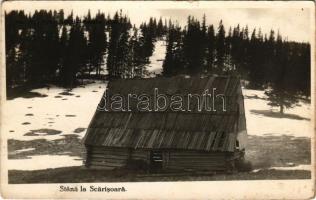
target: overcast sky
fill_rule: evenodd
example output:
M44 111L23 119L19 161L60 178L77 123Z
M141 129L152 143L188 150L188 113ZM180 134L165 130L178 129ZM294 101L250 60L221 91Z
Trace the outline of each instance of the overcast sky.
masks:
M213 24L217 27L220 20L222 19L227 33L230 26L235 26L239 23L242 27L248 25L250 29L257 28L257 30L260 26L264 33L268 33L273 28L276 32L278 29L283 36L288 36L289 39L299 41L309 41L310 31L310 19L308 10L294 9L288 9L286 13L284 11L277 9L266 9L255 8L251 9L209 9L185 10L159 10L162 16L170 17L173 19L177 19L181 24L185 24L187 19L186 18L189 14L198 17L200 20L205 12L207 24Z
M310 40L312 31L311 26L311 6L307 6L299 4L291 4L279 5L272 1L268 7L266 4L254 4L254 6L249 2L236 4L232 3L233 7L226 3L226 8L223 8L222 4L208 4L180 2L171 4L166 2L160 3L143 2L139 3L109 2L78 2L74 3L48 2L26 2L22 3L17 1L15 2L6 2L5 7L8 11L14 9L22 9L28 12L32 12L36 9L64 9L66 14L73 10L74 14L81 16L87 13L90 8L92 15L99 10L107 14L113 15L115 11L122 9L123 13L127 14L130 18L132 23L138 25L142 22L147 20L151 17L160 17L178 21L181 26L185 25L187 21L187 17L191 15L201 20L204 13L206 16L207 24L214 24L216 28L222 18L227 33L230 26L235 26L239 23L242 27L247 25L252 32L253 28L261 28L263 33L269 33L271 29L279 30L283 37L288 37L289 40L309 42ZM249 8L250 4L252 8Z

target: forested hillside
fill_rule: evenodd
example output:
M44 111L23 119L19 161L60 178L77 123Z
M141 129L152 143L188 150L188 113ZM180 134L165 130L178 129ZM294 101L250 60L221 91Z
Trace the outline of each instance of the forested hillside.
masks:
M166 53L163 64L162 76L172 76L180 74L197 75L234 75L239 76L248 83L248 87L256 89L265 89L272 105L280 107L282 113L284 107L294 106L299 96L310 96L310 43L289 41L277 31L273 30L268 33L262 33L260 28L251 30L246 26L225 27L222 21L217 24L206 24L205 15L201 21L191 16L188 16L186 25L182 27L175 21L170 19L154 18L144 22L138 27L131 22L129 17L120 11L111 16L101 12L91 17L90 11L84 16L79 18L72 13L66 16L63 11L52 11L40 10L30 14L19 11L12 11L5 14L6 40L7 90L22 86L31 87L51 83L68 88L72 88L79 84L81 79L86 78L110 79L125 78L142 78L146 73L146 67L150 62L157 40L166 40Z

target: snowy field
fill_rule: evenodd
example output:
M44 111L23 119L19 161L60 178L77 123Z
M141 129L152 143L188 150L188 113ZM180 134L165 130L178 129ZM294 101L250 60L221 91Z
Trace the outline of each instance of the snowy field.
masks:
M152 56L150 58L150 63L147 67L146 65L148 71L149 71L151 75L150 77L152 77L158 74L161 74L162 70L163 61L165 57L166 51L166 43L167 42L159 40L161 41L157 41L155 45L155 49Z
M305 103L301 101L298 106L290 109L285 109L284 117L278 113L279 109L276 107L272 108L269 106L263 91L255 90L251 90L243 89L246 116L247 124L247 130L249 135L257 135L261 136L270 135L289 135L297 137L311 137L311 128L310 124L311 112L311 107L310 103Z
M82 153L77 151L83 151L84 148L81 141L104 91L106 87L106 82L99 81L76 88L68 92L61 88L54 87L37 89L32 91L38 93L48 95L43 97L25 98L21 97L6 101L4 108L4 121L1 132L9 139L9 144L8 149L9 157L8 168L12 170L32 170L82 165ZM310 103L300 101L300 106L285 111L286 115L281 117L278 113L278 110L271 110L271 107L267 105L267 101L263 91L243 89L243 94L245 98L245 104L248 136L256 141L263 138L269 141L281 136L289 141L303 138L307 139L311 137L312 132L310 127L311 109ZM148 71L157 73L161 73L162 60L165 54L163 42L158 41L153 55L151 61ZM280 170L285 169L310 169L311 167L307 157L303 162L292 163L286 160L284 164L269 166L269 169L276 169ZM255 158L257 153L261 151L260 147L254 143L251 149L258 149L247 152L251 158ZM45 145L50 145L46 148L45 149ZM256 168L255 171L261 170ZM266 145L263 141L262 145Z
M88 126L106 86L106 83L100 83L88 84L83 88L77 88L70 92L74 95L60 95L64 90L60 88L46 88L34 90L35 91L47 95L47 97L23 98L17 98L6 102L4 116L5 121L2 132L7 134L8 139L23 141L29 141L43 139L49 141L60 140L69 135L76 135L80 140L84 136L85 130ZM301 102L301 106L286 110L286 114L290 114L291 118L279 118L277 112L272 110L267 104L263 91L248 90L244 90L247 127L249 137L256 136L280 136L285 135L297 137L311 137L310 125L310 104ZM54 168L64 166L78 166L82 165L82 160L77 156L55 155L38 155L36 156L29 156L28 159L9 159L9 165L10 169L28 170L37 169ZM9 155L20 154L36 150L33 148L17 149L13 152L9 152ZM57 99L56 96L63 96ZM257 95L255 99L253 95Z
M4 108L4 121L2 130L6 135L9 140L30 141L42 139L49 141L60 140L69 135L75 135L81 140L89 123L101 98L106 87L106 83L100 82L87 85L83 88L76 88L66 95L61 95L66 90L54 87L49 89L45 88L33 90L35 92L47 95L46 97L24 98L21 97L6 101ZM55 155L39 155L28 157L25 159L9 159L8 166L9 169L31 170L37 169L54 168L64 166L78 166L82 165L82 159L77 156ZM28 153L22 149L11 152L9 150L9 155L23 153ZM28 149L28 151L34 151L34 149Z

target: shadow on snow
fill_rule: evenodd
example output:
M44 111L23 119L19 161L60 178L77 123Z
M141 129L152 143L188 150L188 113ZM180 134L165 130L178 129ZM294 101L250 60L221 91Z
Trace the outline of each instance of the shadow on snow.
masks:
M250 110L250 113L257 115L266 116L266 117L279 118L285 118L297 120L305 120L309 121L311 119L303 117L302 117L298 115L294 114L282 113L284 114L282 114L278 112L274 112L270 110Z

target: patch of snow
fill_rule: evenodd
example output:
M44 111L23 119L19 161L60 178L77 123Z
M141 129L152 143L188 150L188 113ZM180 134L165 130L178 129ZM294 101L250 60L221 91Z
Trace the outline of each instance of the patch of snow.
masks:
M50 140L62 139L65 134L73 133L73 130L79 127L87 128L106 87L106 83L100 81L83 87L75 88L70 92L76 94L72 96L67 96L67 100L63 100L60 98L55 98L55 96L63 96L58 94L66 90L62 88L54 87L37 89L32 91L48 95L47 97L41 98L23 98L21 97L5 101L3 106L4 112L3 125L0 132L5 133L8 139L25 140L43 139ZM23 135L33 130L37 130L38 129L53 129L63 131L59 134L53 135L42 134L37 136L27 136ZM33 114L32 118L24 115L28 113ZM21 124L28 121L31 124L25 125ZM85 134L78 134L78 137L82 138ZM68 117L65 115L75 115L75 117ZM9 133L10 130L14 130L14 133ZM99 92L91 92L95 90ZM80 97L75 97L80 94Z
M162 69L163 61L165 57L166 51L166 43L164 40L160 40L155 43L155 48L153 54L150 58L150 64L147 65L146 68L148 71L148 72L156 74L160 74L162 73Z
M10 159L6 162L8 162L8 169L13 170L38 170L52 168L66 167L75 166L81 166L83 163L80 157L69 156L63 155L38 155L36 156L29 156L30 159Z
M56 87L44 88L33 90L35 92L48 95L47 97L41 98L18 98L6 101L3 108L5 110L4 114L2 130L10 139L23 140L43 139L52 140L63 138L63 135L72 133L76 128L80 127L87 128L90 121L101 98L106 87L106 83L100 82L87 85L83 88L79 87L72 90L73 96L67 96L67 100L61 100L61 98L54 98L65 89ZM267 105L267 101L263 91L243 89L243 93L245 97L245 110L247 122L247 130L249 135L258 135L262 136L273 135L290 135L298 137L311 137L312 132L310 126L310 120L304 120L285 118L275 118L253 113L252 110L261 110L268 111L272 108ZM301 106L286 110L286 113L298 115L305 118L310 119L311 115L310 104L302 102L300 102ZM25 133L42 128L48 128L62 131L62 133L57 135L24 136ZM29 113L33 114L33 117L24 116ZM66 115L75 115L75 117L66 117ZM21 125L25 122L31 122L27 125ZM83 137L85 134L78 134L79 137ZM14 133L9 134L10 130L14 130ZM257 97L255 98L246 98L248 97ZM91 92L95 90L99 92ZM53 124L47 122L54 122Z
M312 169L312 165L298 165L296 166L277 167L275 167L265 168L268 170L304 170L311 171ZM260 169L256 169L251 171L254 173L258 172L262 170L266 170L262 168Z
M5 134L8 139L25 140L43 139L50 140L62 139L66 134L73 134L73 131L78 128L87 128L106 87L106 83L100 81L95 83L76 88L71 91L74 95L67 96L67 100L62 100L65 96L58 94L66 90L57 87L43 88L32 90L49 96L42 98L17 98L4 102L3 123L1 127L1 132ZM308 119L280 118L263 115L253 112L254 110L261 111L267 111L271 110L263 91L259 90L242 89L245 97L245 111L247 123L247 131L250 138L253 135L263 136L284 135L289 135L297 137L312 137L312 132L310 120L311 116L311 105L308 103L300 102L301 106L286 110L286 113L299 116ZM31 170L83 165L79 157L73 157L66 155L42 155L38 156L30 156L29 159L8 159L9 169ZM161 73L162 69L162 61L165 55L165 50L164 41L157 41L155 45L155 50L153 55L150 59L151 63L146 69L150 72ZM41 129L43 128L63 131L59 134L53 135L24 136L24 134L33 130ZM273 168L278 170L306 169L303 164L295 167ZM84 133L77 134L79 138L84 137ZM32 117L24 116L29 113L34 115ZM24 150L17 150L21 152L28 150L31 151L32 148ZM31 122L27 125L21 125L25 122ZM74 117L65 117L68 115L74 115ZM56 96L62 96L62 98L56 98ZM9 131L14 129L14 133Z
M278 108L271 109L271 107L267 104L268 102L263 90L253 90L243 89L244 101L245 105L245 109L247 128L248 135L256 135L260 136L275 135L289 135L297 137L312 137L312 131L310 118L311 118L310 104L301 101L300 104L302 106L297 106L293 108L285 110L285 113L295 115L305 119L299 119L274 117L257 114L253 111L265 111L269 112L270 110L274 112L278 112Z
M271 167L268 169L283 170L306 170L310 171L312 168L312 166L310 165L296 165L298 166L282 167Z
M26 149L21 149L14 151L15 154L19 153L24 152L35 150L35 148L24 148Z

